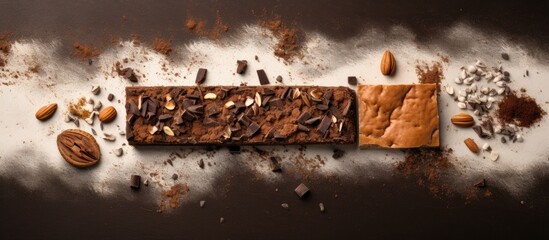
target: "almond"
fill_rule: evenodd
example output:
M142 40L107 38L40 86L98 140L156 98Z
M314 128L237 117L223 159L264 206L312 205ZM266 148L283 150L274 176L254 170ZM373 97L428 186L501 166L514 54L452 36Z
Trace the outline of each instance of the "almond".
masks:
M117 114L116 110L114 107L110 106L105 108L99 112L99 120L104 123L108 123L113 121L116 118Z
M44 121L52 117L55 112L57 108L57 104L56 103L52 103L42 107L36 112L35 116L38 120L43 121Z
M386 75L388 76L393 75L396 69L396 62L393 54L389 51L388 50L384 52L381 62L381 71L383 75Z
M480 152L480 150L478 146L473 139L469 138L468 138L464 140L465 145L469 148L470 151L476 154Z
M474 119L471 115L464 113L460 113L451 117L451 122L455 125L461 127L470 127L474 125L475 123Z

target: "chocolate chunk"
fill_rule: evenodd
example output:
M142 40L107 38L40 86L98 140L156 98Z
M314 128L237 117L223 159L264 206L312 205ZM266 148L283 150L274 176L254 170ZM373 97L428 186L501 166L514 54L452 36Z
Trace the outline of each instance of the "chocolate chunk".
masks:
M341 111L337 108L333 106L332 106L329 108L331 113L338 119L343 119L344 117L344 116Z
M204 169L205 165L203 159L200 159L198 162L198 166L202 169Z
M187 94L186 97L193 99L201 99L201 96L198 94L194 94L195 93L191 94Z
M315 117L313 118L308 119L310 120L305 121L305 124L311 125L316 123L322 119L322 117Z
M174 117L173 116L172 114L163 114L159 116L158 119L160 121L165 121L170 119Z
M130 187L133 189L139 190L138 189L140 188L141 184L141 177L138 175L131 175Z
M278 157L273 156L271 157L270 158L270 164L272 172L280 172L282 170L280 164L281 158L277 156Z
M242 74L246 71L247 67L247 61L245 60L237 60L237 68L236 73L241 74Z
M206 79L207 69L202 68L201 67L198 71L195 82L196 84L200 84L204 83Z
M348 84L353 86L357 85L358 81L356 77L354 76L349 76L348 79Z
M259 81L261 85L265 85L269 84L269 81L267 76L264 70L260 69L262 70L257 70L257 76L258 74Z
M323 104L318 104L314 106L316 107L316 109L323 111L328 110L328 106Z
M146 102L143 102L140 115L143 117L145 117L147 112L148 106L149 101L144 101Z
M485 188L486 186L486 181L484 178L480 180L474 184L475 187L480 188Z
M203 124L204 126L209 127L215 126L218 125L218 122L211 118L206 117L205 119L204 117Z
M501 56L504 60L509 60L510 58L508 54L506 53L502 53Z
M475 132L480 138L487 138L489 135L483 131L482 127L478 125L473 126L472 128Z
M171 159L167 159L169 160L165 161L173 167L173 163Z
M119 75L121 75L125 77L127 79L132 82L138 82L138 79L134 72L132 68L125 68L121 70L120 69Z
M268 88L264 88L262 94L262 95L266 96L270 96L275 94L275 90L274 92L273 90Z
M311 115L310 113L306 111L307 112L302 112L300 116L297 118L297 122L303 124L309 119L310 119Z
M332 122L330 117L326 115L322 120L317 129L317 130L320 134L324 136L327 132Z
M188 107L187 110L193 113L198 114L203 114L204 112L204 110L203 105L197 104L199 105L193 105Z
M243 124L244 125L249 125L253 122L252 121L245 113L241 113L239 116L238 114L237 121Z
M334 149L332 157L335 159L338 159L344 156L345 152L343 150L339 149Z
M187 99L187 98L183 100L182 105L184 109L188 108L188 107L196 104L196 100L194 99Z
M208 108L206 115L208 117L213 116L219 114L219 109L216 107L212 107Z
M505 137L503 135L501 138L501 142L504 143L508 142L507 141Z
M331 99L333 95L333 91L331 90L327 90L325 94L324 93L324 98L327 102L324 104L328 105L328 103Z
M246 134L249 137L251 137L257 133L260 128L260 126L255 122L253 122L248 126Z
M129 125L133 125L137 117L136 116L136 115L130 113L130 114L127 115L126 120Z
M288 96L291 89L289 87L285 87L280 97L282 99L284 99Z
M286 135L281 134L277 131L274 131L273 136L274 139L277 140L283 140L287 139L288 136Z
M129 102L129 112L135 115L139 116L140 114L139 110L137 106L134 102Z
M241 150L241 147L237 145L232 145L234 146L228 146L229 152L233 154L240 154Z
M300 123L298 125L298 129L301 131L309 132L310 130L309 128L305 126Z
M266 95L262 101L262 107L264 107L268 104L270 100L273 96L269 95L267 97Z
M108 101L112 101L114 99L114 95L111 93L109 93L107 99L108 97Z
M187 110L184 110L182 113L181 117L186 120L188 121L192 121L197 118L194 114Z
M270 100L269 101L269 105L277 108L281 108L285 105L284 104L280 98L274 98Z
M281 83L282 83L283 80L282 75L281 77L280 75L276 77L276 81L277 81Z
M174 180L177 180L178 179L178 175L174 173L171 178Z
M346 116L348 113L350 109L351 105L351 101L346 101L346 102L343 109L342 114L344 116Z
M302 198L308 194L309 192L309 188L307 186L302 183L300 185L295 188L295 190L294 190L299 197Z

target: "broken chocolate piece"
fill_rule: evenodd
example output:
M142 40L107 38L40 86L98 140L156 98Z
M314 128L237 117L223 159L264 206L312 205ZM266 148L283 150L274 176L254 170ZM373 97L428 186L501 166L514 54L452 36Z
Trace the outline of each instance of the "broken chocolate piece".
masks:
M484 132L481 126L477 125L473 126L472 128L475 132L480 138L487 138L491 136L488 133Z
M204 169L205 165L203 159L200 159L198 162L198 166L202 169Z
M308 132L311 130L309 128L305 126L300 123L298 125L298 130Z
M305 121L305 124L311 125L316 123L322 119L322 117L315 117L313 118L308 119L310 120Z
M339 149L334 149L332 157L335 159L338 159L344 156L345 152L343 150Z
M282 170L280 164L281 158L277 156L273 156L271 157L270 158L270 164L272 172L280 172Z
M170 119L174 117L173 116L172 114L163 114L159 116L158 119L160 121L165 121Z
M299 197L302 198L309 193L309 188L305 185L302 183L300 185L295 188L295 190L294 190Z
M178 175L174 173L171 178L174 180L177 180L178 179Z
M132 68L125 68L121 70L120 69L119 75L123 76L127 79L132 82L138 82L138 79L134 72Z
M344 117L344 116L341 111L337 108L333 106L332 106L329 108L331 113L338 119L343 119Z
M188 107L187 110L193 113L202 115L204 113L204 109L202 104L201 106L200 104L198 105L193 105Z
M138 189L140 188L141 184L141 177L138 175L131 175L130 187L133 189L139 190Z
M323 111L328 110L328 106L323 104L318 104L314 106L319 110Z
M358 81L356 77L354 76L349 76L348 79L348 84L353 86L357 85Z
M281 77L280 75L276 77L276 81L277 81L281 83L282 83L283 80L282 75Z
M204 126L211 127L218 125L218 122L211 118L207 118L209 117L205 118L204 117L203 124Z
M196 78L195 83L200 85L201 84L205 82L207 73L207 69L204 68L200 68L198 71Z
M242 74L246 71L247 67L247 61L245 60L237 60L237 68L236 73L241 74Z
M320 134L324 136L329 128L332 122L330 117L326 115L322 120L317 129L317 130Z
M260 69L262 70L257 70L257 74L259 79L260 84L262 85L266 85L270 83L266 74L264 70Z
M304 112L297 118L297 122L303 124L309 119L310 119L311 115L309 112Z
M112 101L114 99L114 95L111 93L109 93L107 99L108 97L108 101Z
M246 134L249 137L251 137L257 133L260 128L260 126L255 122L253 122L248 126Z

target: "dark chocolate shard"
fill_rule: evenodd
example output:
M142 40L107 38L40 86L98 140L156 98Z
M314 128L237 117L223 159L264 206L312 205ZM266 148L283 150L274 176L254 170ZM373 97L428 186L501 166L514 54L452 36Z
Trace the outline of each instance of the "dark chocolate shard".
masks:
M132 82L138 82L138 79L134 72L132 68L125 68L121 70L120 71L121 75L125 77L127 79Z
M287 135L283 135L278 132L279 131L274 131L273 136L274 139L277 140L283 140L287 139L288 136Z
M198 162L198 166L202 169L204 169L205 165L203 159L200 159Z
M252 137L254 135L259 131L260 127L256 122L252 122L248 127L246 133L246 134L248 137Z
M240 123L246 126L251 124L252 122L252 121L245 113L241 113L239 116L238 114L237 121Z
M148 101L146 101L142 104L140 116L145 117L147 112L148 106Z
M187 99L187 98L183 100L182 105L184 109L188 108L188 107L196 104L196 100L194 99Z
M174 123L177 125L179 125L183 123L183 118L181 115L174 118Z
M131 175L130 186L133 189L138 190L140 188L141 184L141 179L140 175Z
M322 120L317 129L317 130L320 134L324 136L327 132L327 131L331 125L332 122L330 117L327 114Z
M311 130L309 128L300 123L298 123L298 130L308 132Z
M345 153L346 152L340 149L334 149L332 157L335 159L338 159L344 156Z
M357 85L358 81L356 77L354 76L349 76L348 79L348 84L353 86Z
M282 170L280 164L281 158L277 156L273 156L271 157L270 158L270 164L272 172L280 172Z
M201 99L201 96L198 94L196 94L192 93L194 94L189 94L185 95L189 98L194 99Z
M274 98L270 100L269 101L269 105L274 107L281 108L285 105L284 104L280 98Z
M266 74L264 70L260 69L262 70L257 70L257 74L259 79L260 84L262 85L266 85L270 83Z
M170 119L174 117L173 116L172 114L163 114L159 116L158 119L160 121L165 121Z
M216 107L211 107L207 109L207 111L206 116L208 117L213 116L219 114L219 109Z
M276 81L277 81L281 83L282 83L283 80L282 75L281 77L280 75L276 77Z
M198 71L195 82L197 84L201 84L205 82L207 73L207 69L203 68L200 68Z
M154 101L150 99L147 100L148 103L147 112L156 114L156 112L158 104Z
M343 119L344 117L344 116L341 111L337 108L333 106L332 106L329 108L331 113L338 119Z
M490 135L484 132L481 126L477 125L473 126L472 128L475 132L480 138L486 138L490 136Z
M247 67L247 61L245 60L237 60L237 68L236 73L241 74L242 74L246 71Z
M263 92L262 95L266 96L270 96L276 94L274 93L276 92L271 89L267 88L263 88Z
M486 186L486 181L483 177L483 179L481 179L474 184L474 187L481 188L485 188Z
M304 122L310 119L311 115L309 112L305 111L306 112L302 112L300 116L297 118L297 122L301 124L302 124L306 123Z
M139 110L137 106L134 102L129 102L129 112L137 116L141 115L140 114Z
M266 95L262 101L262 107L264 107L268 104L270 100L273 96L271 95L267 96Z
M327 90L323 97L326 101L326 103L324 104L328 105L328 104L331 99L333 95L333 91L332 90L328 90L328 92Z
M295 188L295 190L294 190L297 195L301 198L302 198L308 194L310 190L309 189L307 186L302 183L300 185Z
M284 89L280 96L281 99L285 99L287 96L290 90L290 89L291 88L288 87L284 88Z
M350 109L351 105L351 101L347 100L344 106L342 113L343 116L346 116L348 113Z
M328 110L328 106L323 104L318 104L314 106L316 107L316 109L323 111Z
M191 112L196 114L200 114L200 115L204 113L204 109L203 105L199 104L195 105L193 105L188 107L187 110Z
M306 121L305 120L305 124L311 125L316 123L322 119L322 117L313 117L315 118L311 118Z
M209 127L215 126L218 125L218 122L211 118L206 117L205 119L204 117L203 124L204 126Z
M196 119L197 118L194 114L187 110L184 110L182 113L181 117L186 120L188 121L192 121Z

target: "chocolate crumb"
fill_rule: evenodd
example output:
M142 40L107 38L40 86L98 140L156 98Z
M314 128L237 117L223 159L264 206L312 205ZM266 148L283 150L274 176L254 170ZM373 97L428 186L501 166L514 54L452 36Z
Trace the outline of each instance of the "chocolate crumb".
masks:
M281 84L283 80L282 76L278 75L276 78L276 81L280 82Z
M502 53L501 56L504 60L508 61L510 58L508 54L506 53Z
M171 178L174 180L177 180L178 179L178 175L174 173Z
M260 84L262 85L266 85L270 83L266 74L264 70L260 69L261 70L257 70L257 74L259 79Z
M114 99L114 95L111 93L109 93L108 97L108 101L112 101Z
M298 186L297 186L295 190L294 190L299 197L302 198L308 194L309 192L309 188L305 185L302 183Z
M344 156L345 153L346 152L340 149L334 149L333 151L333 155L331 156L335 159L338 159Z
M247 61L245 60L237 60L237 69L236 71L238 74L242 74L246 71L247 67Z
M349 76L348 79L348 84L353 86L357 85L358 81L356 77L354 76Z
M138 175L131 175L131 179L130 186L132 189L138 190L140 188L141 182L141 177Z
M198 166L202 169L204 169L205 165L203 159L200 159L198 162Z
M197 73L197 74L196 78L195 83L200 85L201 84L205 82L207 73L207 69L203 68L200 68Z
M280 164L280 162L281 158L279 157L272 156L271 158L270 156L270 160L271 170L274 172L280 172L282 170Z

